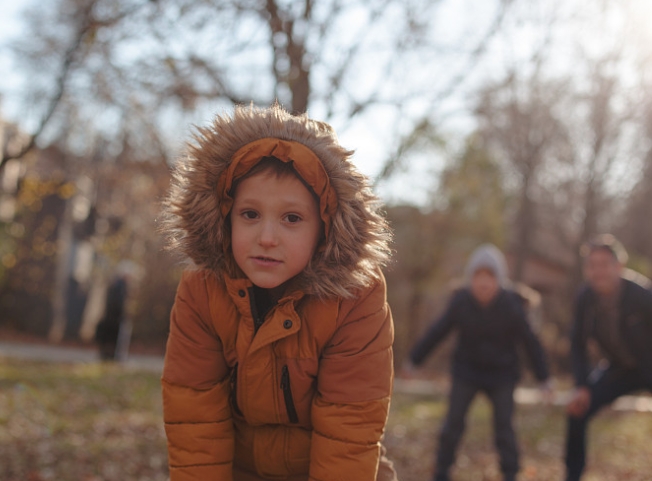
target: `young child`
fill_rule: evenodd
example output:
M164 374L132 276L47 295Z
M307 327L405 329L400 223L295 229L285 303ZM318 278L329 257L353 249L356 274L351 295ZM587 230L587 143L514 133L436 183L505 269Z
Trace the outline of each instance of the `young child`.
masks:
M350 162L351 152L340 146L330 125L272 107L268 109L237 107L231 117L219 116L209 128L200 128L185 158L180 161L165 206L165 228L172 247L187 256L195 265L182 275L174 303L162 382L171 481L203 480L238 481L269 480L315 481L396 479L391 463L381 455L381 440L388 413L393 374L392 361L393 326L380 267L388 260L390 232L378 210L379 204L363 177Z
M547 380L548 373L542 347L530 327L523 306L524 301L517 293L507 289L507 271L504 256L494 245L485 244L476 249L468 262L465 273L465 286L454 293L444 313L431 327L411 351L406 369L411 370L412 366L421 364L427 355L454 329L458 331L458 340L452 364L452 385L447 416L440 434L434 481L447 481L464 428L466 414L476 394L480 391L484 391L493 405L495 443L500 456L500 463L505 481L515 481L519 468L517 443L512 424L514 405L513 394L519 375L518 344L523 344L532 363L537 378L542 382Z

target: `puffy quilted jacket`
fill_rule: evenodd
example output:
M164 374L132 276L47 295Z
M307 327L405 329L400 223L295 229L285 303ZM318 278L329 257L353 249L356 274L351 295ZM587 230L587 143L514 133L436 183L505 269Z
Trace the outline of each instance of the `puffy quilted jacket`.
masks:
M295 292L282 299L268 314L256 333L251 305L253 288L246 279L228 280L224 287L207 271L193 271L183 274L174 307L163 378L164 408L172 480L230 480L233 462L266 478L280 479L293 474L308 474L311 480L374 480L378 459L379 442L387 416L391 384L393 330L383 282L379 282L352 300L317 301Z
M163 378L164 416L172 481L239 481L234 472L248 472L260 479L328 481L346 480L375 481L381 438L387 418L392 380L392 318L386 301L385 282L380 269L388 257L389 229L378 211L379 203L349 159L351 153L340 146L330 126L301 116L292 116L278 107L263 109L238 107L232 117L218 117L211 126L200 130L178 164L162 218L171 248L185 255L194 265L182 275L172 313ZM254 166L260 158L271 155L289 163L319 198L325 236L307 268L290 282L285 294L263 317L257 314L254 286L235 265L230 246L229 214L232 183Z

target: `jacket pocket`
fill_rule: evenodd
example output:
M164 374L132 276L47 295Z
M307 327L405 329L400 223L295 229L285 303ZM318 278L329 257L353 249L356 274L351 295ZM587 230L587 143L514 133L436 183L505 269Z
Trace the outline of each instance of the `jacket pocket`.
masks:
M237 398L237 383L238 363L236 363L233 368L230 375L230 401L232 408L237 415L244 416L238 405Z
M292 396L291 388L289 371L287 365L284 365L282 369L281 383L280 387L282 390L287 412L290 423L298 423L298 417L297 413Z

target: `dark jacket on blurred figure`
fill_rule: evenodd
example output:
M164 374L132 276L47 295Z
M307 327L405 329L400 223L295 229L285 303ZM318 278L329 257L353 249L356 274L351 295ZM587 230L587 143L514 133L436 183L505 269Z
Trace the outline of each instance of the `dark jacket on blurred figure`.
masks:
M545 358L541 345L530 327L523 305L524 301L519 294L510 290L502 289L492 303L486 308L481 307L472 295L468 288L461 288L454 293L443 315L429 329L411 351L410 358L415 365L421 364L427 355L453 330L458 330L458 339L452 362L452 374L473 383L484 385L494 385L506 382L516 382L520 375L520 366L517 348L519 344L523 344L533 367L534 373L539 380L545 380L548 376Z
M627 278L622 279L621 295L618 304L618 323L622 341L636 367L648 384L652 386L652 293L649 289L649 280L639 275L639 279L632 280ZM598 303L597 294L586 284L577 295L575 317L571 337L571 350L573 373L577 385L587 385L591 368L587 354L587 343L589 338L594 338L600 346L603 353L612 367L618 367L627 368L627 362L623 362L617 352L612 352L609 340L603 339L597 327Z
M530 327L525 308L527 300L516 292L510 289L505 258L501 251L491 244L485 244L476 249L467 263L465 270L465 286L454 292L445 311L410 352L410 361L416 365L421 364L427 355L453 330L458 331L458 339L452 363L452 374L464 380L484 387L493 386L503 383L516 383L520 376L520 366L517 348L521 343L525 348L536 376L541 381L547 379L548 372L544 353L540 343ZM488 270L493 274L500 288L496 296L488 306L481 306L471 292L470 286L474 275L480 269Z

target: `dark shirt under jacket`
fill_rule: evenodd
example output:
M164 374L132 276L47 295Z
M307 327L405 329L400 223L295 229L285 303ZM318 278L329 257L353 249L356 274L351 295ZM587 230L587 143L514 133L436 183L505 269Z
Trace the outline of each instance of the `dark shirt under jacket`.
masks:
M638 369L648 383L652 384L652 292L639 284L628 279L623 278L616 313L611 315L605 311L604 301L587 285L583 286L577 296L574 320L571 335L571 353L573 373L577 385L587 385L591 368L587 353L587 343L590 338L595 339L612 366L628 369ZM614 314L617 332L617 336L605 337L610 324L613 330Z

